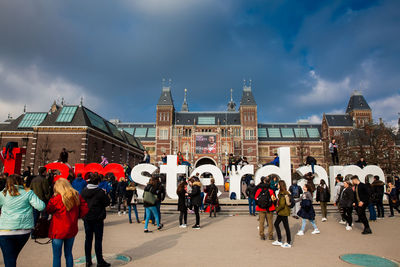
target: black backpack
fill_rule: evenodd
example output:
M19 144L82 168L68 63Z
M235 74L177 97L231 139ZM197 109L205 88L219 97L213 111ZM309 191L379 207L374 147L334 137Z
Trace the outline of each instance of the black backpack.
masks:
M272 200L268 189L262 189L262 190L259 195L257 199L257 206L262 209L267 209L272 206L273 202Z
M292 194L289 194L290 203L289 208L293 208L295 205L295 200Z

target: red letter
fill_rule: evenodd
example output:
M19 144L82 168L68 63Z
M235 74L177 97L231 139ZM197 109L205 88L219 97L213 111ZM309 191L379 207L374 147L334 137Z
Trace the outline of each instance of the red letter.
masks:
M44 166L47 170L56 170L60 171L60 175L56 175L53 180L53 183L57 181L59 178L63 178L67 179L68 177L70 168L65 164L63 163L57 162L53 162L55 163L50 163Z
M86 174L92 172L90 173L94 173L96 172L100 174L106 175L108 173L113 173L117 180L118 180L119 182L120 178L125 177L125 172L123 168L120 164L112 163L111 163L107 165L103 168L100 164L96 163L91 163L89 164L76 164L75 167L75 173L77 174L81 173L83 178L85 178Z
M5 155L6 148L3 148L2 153L1 157L0 155L0 160L3 162L4 166L4 172L10 174L8 175L16 174L20 175L22 159L22 154L26 154L26 149L24 148L14 148L12 151L13 158L10 158ZM8 157L5 160L4 156Z

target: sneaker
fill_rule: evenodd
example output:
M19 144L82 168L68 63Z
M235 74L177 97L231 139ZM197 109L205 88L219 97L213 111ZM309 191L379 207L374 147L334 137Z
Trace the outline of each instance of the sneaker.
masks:
M126 211L124 211L123 214L126 215Z
M297 235L300 236L304 236L304 232L300 230L301 231L298 231Z
M320 234L320 231L318 229L314 229L314 231L310 234Z
M346 222L347 221L342 220L338 222L340 223L338 224L344 224L345 226Z
M272 245L277 246L282 246L282 242L281 242L277 240L273 242Z
M372 234L372 233L371 229L368 228L366 229L361 233L364 235L368 234Z
M183 224L178 227L182 228L186 228L188 226L185 224Z
M119 210L118 215L119 216L121 216L121 212Z
M149 231L147 228L146 230L145 228L144 233L152 233L152 231Z
M347 232L348 231L352 230L352 227L348 225L346 227Z
M291 248L291 245L287 243L285 243L280 246L283 248Z
M199 225L195 225L191 228L196 229L200 229L200 226Z
M322 218L322 222L326 222L327 220L327 218Z
M159 228L158 226L158 230L161 230L163 228L163 224L160 224Z

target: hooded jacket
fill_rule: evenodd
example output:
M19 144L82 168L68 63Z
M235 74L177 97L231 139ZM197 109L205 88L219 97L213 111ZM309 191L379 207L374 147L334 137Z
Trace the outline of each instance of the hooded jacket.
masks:
M372 187L372 192L374 195L374 200L380 200L382 201L384 194L384 185L385 185L382 181L378 180L374 180L371 185Z
M350 186L348 187L343 189L343 190L340 196L339 204L341 208L348 208L352 207L352 206L354 202L354 193L351 187Z
M257 190L256 186L254 184L250 184L247 186L246 193L247 197L253 199L255 199L255 195Z
M285 192L280 192L278 196L278 206L276 207L276 211L279 216L290 216L290 208L287 204L289 196L290 193L287 191Z
M82 177L78 176L75 180L72 181L72 184L71 184L74 189L79 192L80 195L82 191L87 185L87 183Z
M83 219L87 221L105 220L106 216L106 207L110 205L110 201L105 192L96 185L89 184L85 189L83 189L81 196L87 202L89 210L85 217Z
M88 212L88 206L84 199L80 195L79 198L80 202L79 206L74 206L71 210L67 211L62 199L62 195L56 195L50 199L46 209L47 213L52 215L49 231L49 238L54 239L68 239L76 236L78 232L78 219L84 217Z

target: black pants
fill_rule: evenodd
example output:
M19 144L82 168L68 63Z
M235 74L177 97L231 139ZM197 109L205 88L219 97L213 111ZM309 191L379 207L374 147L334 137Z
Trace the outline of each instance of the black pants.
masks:
M353 225L352 224L352 214L353 208L351 207L343 207L343 217L345 221L346 221L349 226Z
M100 263L104 262L102 251L102 243L104 226L104 222L103 220L99 221L90 221L84 220L85 236L85 250L86 262L92 262L91 259L92 244L93 238L93 234L95 237L95 251L97 262Z
M335 153L331 153L332 159L333 166L334 165L338 165L339 163L338 153L336 151Z
M400 214L399 206L394 204L393 205L392 199L389 199L389 203L390 211L391 215L394 215L394 209L396 209Z
M179 222L180 225L182 225L182 221L184 221L185 226L187 223L187 210L184 211L180 211Z
M126 206L125 204L126 198L122 196L118 196L118 212L122 211L121 210L121 205L123 205L123 209L125 213L126 211Z
M289 225L288 220L288 216L282 216L278 215L275 221L274 225L277 233L278 241L282 241L281 231L280 230L280 226L279 226L282 221L285 229L285 230L287 238L287 243L291 244L291 237Z
M216 218L217 206L218 205L210 204L210 205L210 218L212 215L212 211L214 211L214 215Z
M384 215L384 211L383 200L381 199L379 200L377 200L375 204L376 204L377 212L377 217L382 217L383 219Z
M364 230L369 229L370 229L368 219L367 219L365 211L366 211L367 205L364 204L362 207L356 207L356 209L358 216L358 220L359 220L363 223L364 227Z
M198 225L199 227L200 223L200 219L199 210L199 206L195 205L194 204L193 209L195 213L196 221L196 225Z

